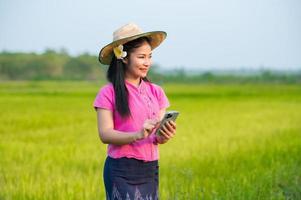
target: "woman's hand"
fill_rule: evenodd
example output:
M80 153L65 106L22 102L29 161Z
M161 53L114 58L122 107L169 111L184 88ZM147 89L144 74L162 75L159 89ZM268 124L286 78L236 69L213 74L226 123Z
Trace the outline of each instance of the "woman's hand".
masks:
M158 119L149 119L145 120L145 121L143 125L143 129L139 132L138 131L137 138L135 139L140 140L146 138L151 134L155 127L156 129L157 125L158 127L159 121Z
M175 136L176 132L176 123L171 120L164 124L164 125L159 131L160 135L155 136L157 137L157 139L158 143L162 144L167 142L167 141Z

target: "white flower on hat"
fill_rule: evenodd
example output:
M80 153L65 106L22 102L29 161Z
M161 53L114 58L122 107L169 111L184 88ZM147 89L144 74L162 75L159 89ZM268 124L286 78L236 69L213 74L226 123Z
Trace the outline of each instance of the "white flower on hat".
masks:
M123 51L123 46L121 43L120 45L114 48L113 50L115 55L117 59L122 59L126 57L127 56L127 52L125 51Z

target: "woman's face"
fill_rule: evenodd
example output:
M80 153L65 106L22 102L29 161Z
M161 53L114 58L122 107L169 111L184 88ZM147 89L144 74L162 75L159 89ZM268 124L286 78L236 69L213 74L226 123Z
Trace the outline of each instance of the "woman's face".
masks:
M140 47L133 49L128 58L123 61L127 64L127 68L126 75L129 79L130 78L134 79L146 77L147 74L151 66L152 62L151 57L152 59L152 51L150 45L146 42L144 42Z

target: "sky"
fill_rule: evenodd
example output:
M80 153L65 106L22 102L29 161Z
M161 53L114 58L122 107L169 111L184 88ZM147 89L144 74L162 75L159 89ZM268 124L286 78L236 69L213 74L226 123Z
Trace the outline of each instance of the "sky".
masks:
M74 0L0 0L0 51L21 52L31 52L42 53L48 48L56 50L66 49L68 53L75 56L86 52L93 55L98 55L100 49L112 41L112 33L121 26L130 22L137 23L145 32L161 30L166 31L168 35L165 41L158 48L153 51L153 62L165 69L179 68L190 69L260 69L264 68L282 70L301 69L301 0L186 0L154 0L150 1L136 0L118 1L88 0L84 1Z

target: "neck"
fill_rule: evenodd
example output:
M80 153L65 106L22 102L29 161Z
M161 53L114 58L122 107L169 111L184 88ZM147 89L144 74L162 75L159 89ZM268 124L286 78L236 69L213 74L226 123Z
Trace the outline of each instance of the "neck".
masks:
M126 78L125 79L125 80L132 84L136 86L139 86L141 81L141 78L140 77L136 79Z
M139 86L141 81L141 78L139 77L136 78L132 77L127 77L126 75L125 80L132 84L136 86Z

